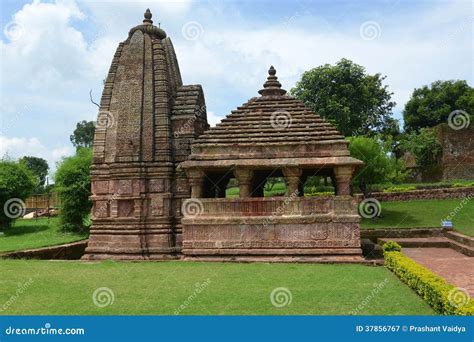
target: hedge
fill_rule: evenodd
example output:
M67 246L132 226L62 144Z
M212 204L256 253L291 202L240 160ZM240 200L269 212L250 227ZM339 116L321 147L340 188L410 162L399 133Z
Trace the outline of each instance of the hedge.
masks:
M474 300L453 285L449 284L442 278L398 251L388 251L384 253L385 266L393 272L404 282L413 289L437 312L444 315L474 315ZM459 299L461 299L461 303L457 304Z

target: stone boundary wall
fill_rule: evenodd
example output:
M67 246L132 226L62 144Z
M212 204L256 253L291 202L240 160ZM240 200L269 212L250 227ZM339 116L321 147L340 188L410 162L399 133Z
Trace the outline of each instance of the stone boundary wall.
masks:
M417 190L401 192L383 193L385 192L375 192L371 193L369 197L377 199L379 201L401 201L412 200L435 199L461 199L468 196L472 198L474 195L474 187L460 187L456 188L429 189ZM355 196L359 201L363 198L362 194L356 194Z
M81 240L76 242L60 245L51 246L34 249L23 250L19 251L0 253L0 258L23 259L46 259L73 260L77 260L81 258L85 251L86 245L87 247L88 240Z

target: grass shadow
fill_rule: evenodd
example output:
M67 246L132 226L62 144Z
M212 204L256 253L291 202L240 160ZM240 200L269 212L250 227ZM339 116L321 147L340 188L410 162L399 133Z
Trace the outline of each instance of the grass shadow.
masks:
M13 225L9 228L4 231L5 236L16 236L30 234L41 232L50 229L50 225L49 227L47 223L39 223L35 225Z
M422 221L419 217L403 211L391 209L385 208L387 209L382 209L380 216L371 219L369 218L363 218L361 224L362 222L362 228L366 228L391 227L397 227L401 228L410 227L419 227L423 226Z

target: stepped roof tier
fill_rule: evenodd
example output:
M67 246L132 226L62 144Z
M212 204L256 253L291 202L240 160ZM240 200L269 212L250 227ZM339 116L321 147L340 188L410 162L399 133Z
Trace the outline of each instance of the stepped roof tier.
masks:
M234 110L218 124L197 138L192 145L192 153L187 160L180 165L184 168L204 167L209 168L225 168L235 166L242 166L256 168L295 166L301 167L346 165L359 166L363 162L351 157L347 147L348 143L340 133L329 123L305 106L303 102L287 94L276 77L276 70L272 67L268 70L269 75L260 92L261 96L252 98L246 103Z

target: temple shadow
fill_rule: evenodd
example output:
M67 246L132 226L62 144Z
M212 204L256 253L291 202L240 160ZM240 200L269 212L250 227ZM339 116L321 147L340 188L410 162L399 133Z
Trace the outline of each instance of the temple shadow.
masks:
M418 227L422 226L422 222L419 218L412 215L403 211L398 210L388 209L382 208L381 214L377 217L372 219L364 219L365 222L369 222L373 224L382 225L386 227L395 227L399 228L412 227Z
M14 225L4 231L5 236L15 236L29 234L36 233L47 230L50 228L48 224L40 223L36 224L38 225L16 226Z

